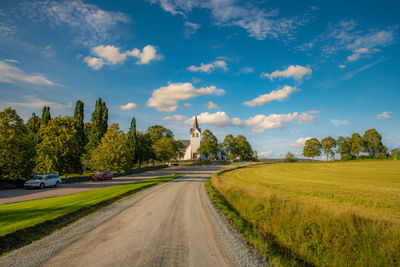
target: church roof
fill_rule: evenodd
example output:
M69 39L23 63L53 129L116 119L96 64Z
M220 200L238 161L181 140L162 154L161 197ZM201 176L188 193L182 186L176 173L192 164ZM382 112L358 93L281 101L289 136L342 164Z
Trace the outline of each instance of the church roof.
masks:
M197 116L195 116L193 124L193 126L190 130L190 134L192 134L192 133L196 128L201 134L201 129L199 127L198 123Z
M187 148L190 144L190 140L179 140L184 144L185 148Z

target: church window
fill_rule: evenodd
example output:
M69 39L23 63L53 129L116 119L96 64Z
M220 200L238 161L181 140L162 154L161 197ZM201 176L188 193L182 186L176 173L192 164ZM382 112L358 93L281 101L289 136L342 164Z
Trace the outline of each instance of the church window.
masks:
M199 133L196 133L196 137L199 137Z

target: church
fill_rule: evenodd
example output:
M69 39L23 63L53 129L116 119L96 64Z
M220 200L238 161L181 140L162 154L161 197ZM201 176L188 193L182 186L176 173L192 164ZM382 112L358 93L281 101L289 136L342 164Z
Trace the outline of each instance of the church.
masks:
M181 141L185 146L185 152L184 157L180 160L207 160L207 157L204 155L200 155L198 152L201 142L201 130L199 127L197 116L195 116L193 124L193 126L190 130L190 140L181 140ZM227 158L225 152L219 149L216 158L219 160L226 160ZM210 158L214 158L215 156L210 154Z

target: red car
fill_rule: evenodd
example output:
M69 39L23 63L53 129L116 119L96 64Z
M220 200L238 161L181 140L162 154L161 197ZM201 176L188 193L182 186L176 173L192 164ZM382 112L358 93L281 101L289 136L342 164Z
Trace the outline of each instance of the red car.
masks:
M103 171L98 171L92 176L92 180L95 181L104 180L102 181L107 180L111 180L113 176L112 172L111 171L101 172Z

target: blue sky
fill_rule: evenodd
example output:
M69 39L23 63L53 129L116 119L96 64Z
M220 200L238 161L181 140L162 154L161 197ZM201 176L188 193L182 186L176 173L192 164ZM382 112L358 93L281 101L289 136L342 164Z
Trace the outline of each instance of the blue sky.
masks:
M177 138L187 139L192 117L198 115L201 128L212 130L221 141L226 134L244 134L261 156L278 158L288 151L296 152L299 157L306 137L347 136L354 132L364 133L368 128L376 128L383 136L385 145L391 148L400 146L400 72L399 21L400 1L270 1L196 0L104 1L3 1L0 10L0 108L14 107L25 120L34 112L40 114L43 105L50 105L52 115L72 115L76 100L81 99L85 104L86 120L90 119L96 98L102 97L110 109L110 122L119 122L122 129L127 130L132 116L136 116L139 129L144 130L152 124L162 124L174 131Z

